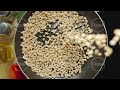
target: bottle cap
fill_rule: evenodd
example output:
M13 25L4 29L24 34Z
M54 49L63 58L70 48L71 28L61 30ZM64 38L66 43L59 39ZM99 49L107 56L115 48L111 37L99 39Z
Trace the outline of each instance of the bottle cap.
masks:
M10 33L12 29L11 27L12 26L5 22L0 22L0 34L6 34L6 35Z

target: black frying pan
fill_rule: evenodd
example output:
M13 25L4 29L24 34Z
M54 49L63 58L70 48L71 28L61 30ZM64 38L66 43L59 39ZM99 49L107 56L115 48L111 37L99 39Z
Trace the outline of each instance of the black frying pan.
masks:
M20 22L17 29L15 37L15 51L16 57L18 61L18 63L22 71L25 75L27 78L32 79L43 79L43 77L38 76L32 71L30 67L26 66L26 64L24 62L22 51L22 47L20 45L22 41L20 38L22 36L21 32L25 30L24 29L23 24L27 22L28 18L31 16L34 11L29 11L25 13L25 14L20 21ZM104 56L100 57L94 56L94 57L86 62L85 63L82 68L82 73L78 74L74 77L69 78L71 79L93 79L101 70L105 62L106 57ZM98 14L97 12L91 11L78 11L79 15L83 15L83 16L87 17L90 27L93 28L95 33L103 33L107 35L106 29L102 20Z

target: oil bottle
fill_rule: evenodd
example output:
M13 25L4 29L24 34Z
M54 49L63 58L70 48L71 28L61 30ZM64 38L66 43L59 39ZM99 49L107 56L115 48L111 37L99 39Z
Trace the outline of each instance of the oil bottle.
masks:
M9 61L14 60L14 49L13 45L14 35L16 30L17 24L17 20L15 16L15 12L5 11L0 11L0 63L7 63Z

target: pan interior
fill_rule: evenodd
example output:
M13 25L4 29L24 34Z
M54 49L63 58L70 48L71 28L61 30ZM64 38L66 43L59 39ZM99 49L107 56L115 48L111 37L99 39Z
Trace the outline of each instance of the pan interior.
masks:
M31 68L27 66L24 62L25 60L21 57L23 57L22 51L22 47L20 45L22 41L20 38L22 36L21 32L25 30L24 29L23 24L26 23L29 17L33 15L31 14L35 12L34 11L30 11L26 12L26 13L21 20L18 26L18 28L16 32L15 39L15 49L16 57L18 61L18 63L21 69L26 76L31 79L42 79L44 78L37 75L35 74L37 73L32 72ZM82 73L78 74L74 77L70 78L71 79L78 79L76 78L83 79L91 79L95 77L101 69L105 61L106 56L105 58L104 56L100 57L94 56L94 57L87 61L82 67ZM88 22L91 28L94 28L92 29L96 32L94 33L102 33L106 34L105 28L103 23L99 17L95 12L91 11L78 11L79 15L85 16L88 20ZM95 27L93 26L94 22L94 21L101 25L102 27L103 28ZM101 63L98 68L96 65L97 69L95 69L95 65L93 65L93 61L95 63ZM98 59L100 60L95 60ZM94 66L91 66L92 65Z

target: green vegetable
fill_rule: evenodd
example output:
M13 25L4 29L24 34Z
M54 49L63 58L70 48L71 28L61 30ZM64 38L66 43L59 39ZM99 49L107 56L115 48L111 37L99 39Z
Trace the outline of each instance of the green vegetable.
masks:
M19 11L17 15L18 23L22 17L25 13L27 11Z

